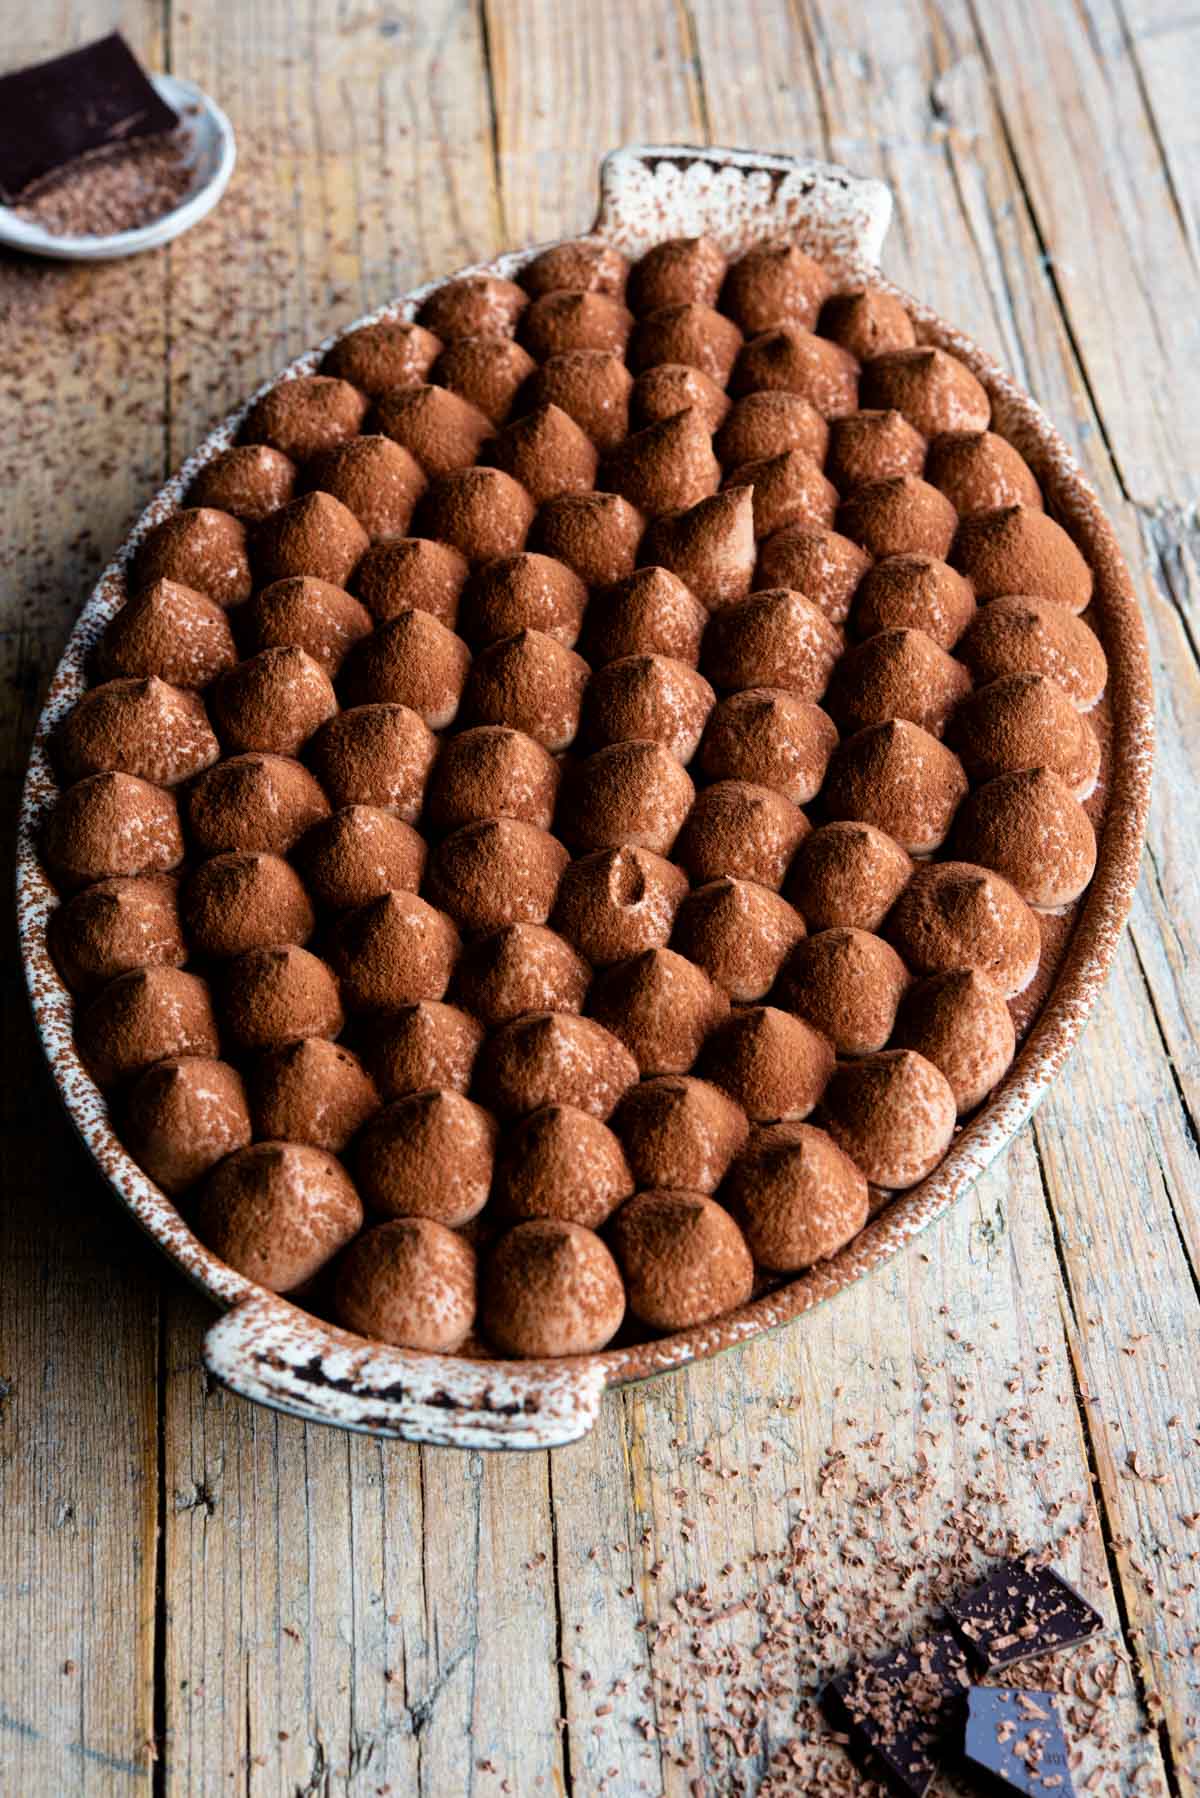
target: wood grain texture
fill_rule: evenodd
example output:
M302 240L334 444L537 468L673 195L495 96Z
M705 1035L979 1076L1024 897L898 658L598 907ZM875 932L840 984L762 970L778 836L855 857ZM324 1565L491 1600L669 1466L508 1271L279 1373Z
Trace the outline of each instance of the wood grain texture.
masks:
M169 13L126 4L121 24L138 48L217 93L236 123L242 157L229 197L205 225L136 269L0 273L19 333L1 348L4 401L48 443L47 466L25 459L6 530L2 765L11 808L37 698L79 598L136 508L218 415L299 348L398 289L504 246L587 228L600 154L620 141L681 139L816 149L893 183L899 204L884 266L992 350L1045 405L1092 476L1141 582L1159 685L1163 765L1133 924L1080 1052L999 1168L903 1258L788 1331L704 1366L607 1396L593 1434L555 1456L485 1457L365 1441L267 1414L208 1387L199 1360L208 1311L135 1239L63 1133L46 1080L29 1100L31 1040L13 970L6 979L6 1127L17 1154L0 1227L11 1290L0 1357L0 1625L19 1670L0 1694L0 1792L307 1795L752 1792L805 1725L795 1683L767 1695L749 1735L735 1711L771 1655L771 1616L802 1634L804 1594L789 1572L796 1529L853 1590L910 1563L917 1590L947 1531L1057 1544L1060 1564L1100 1599L1112 1628L1119 1765L1102 1792L1194 1794L1198 1779L1193 1516L1200 1513L1198 1022L1200 603L1195 389L1162 373L1194 366L1197 175L1188 67L1198 26L1162 0L975 8L963 0L881 0L869 13L834 0L628 0L615 10L580 0L226 8L195 0ZM868 1527L856 1488L894 1468L911 1486L906 1517ZM113 9L60 5L38 17L42 49L108 26ZM31 356L52 332L69 346L58 388L49 392ZM699 1587L714 1594L717 1621L680 1628ZM825 1790L810 1762L785 1790Z

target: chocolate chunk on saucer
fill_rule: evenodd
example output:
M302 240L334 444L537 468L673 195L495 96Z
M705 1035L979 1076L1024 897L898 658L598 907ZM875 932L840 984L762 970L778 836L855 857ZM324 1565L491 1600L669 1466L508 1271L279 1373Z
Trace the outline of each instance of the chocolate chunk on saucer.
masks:
M1075 1790L1069 1764L1068 1745L1050 1694L1010 1688L973 1687L967 1697L963 1746L963 1768L983 1791L1000 1798L1007 1794L1024 1794L1031 1798L1074 1798Z
M15 199L42 179L80 157L170 130L179 122L176 113L162 100L119 33L113 33L82 48L0 78L0 193L6 201Z
M940 1630L863 1666L854 1667L829 1683L822 1695L822 1707L833 1726L848 1735L847 1747L868 1777L882 1781L899 1798L921 1798L951 1749L954 1733L971 1680L965 1651L951 1630Z
M988 1580L947 1607L948 1621L978 1666L990 1674L1036 1656L1073 1647L1104 1629L1103 1619L1094 1606L1053 1568L1033 1564L1025 1557L1004 1563Z

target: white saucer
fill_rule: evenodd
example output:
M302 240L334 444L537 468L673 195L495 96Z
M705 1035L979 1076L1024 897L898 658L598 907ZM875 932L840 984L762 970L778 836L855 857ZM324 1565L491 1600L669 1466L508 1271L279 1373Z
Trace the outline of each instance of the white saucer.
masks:
M145 226L106 236L91 235L73 236L55 235L0 204L0 244L51 259L77 261L108 261L159 247L183 233L209 213L223 194L235 166L236 150L233 129L224 112L193 83L170 75L154 74L149 77L162 99L180 116L179 128L187 143L186 160L196 173L193 188L180 204Z

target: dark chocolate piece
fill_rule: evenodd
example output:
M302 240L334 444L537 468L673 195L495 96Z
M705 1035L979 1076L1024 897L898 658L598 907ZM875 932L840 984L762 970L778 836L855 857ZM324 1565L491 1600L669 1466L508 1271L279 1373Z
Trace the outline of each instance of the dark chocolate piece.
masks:
M864 1666L853 1668L829 1683L822 1695L822 1705L829 1720L849 1737L848 1749L868 1776L882 1781L901 1798L920 1798L950 1751L952 1734L962 1715L963 1700L970 1686L970 1675L963 1647L951 1631L941 1630Z
M1007 1794L1024 1794L1028 1798L1075 1798L1068 1758L1068 1747L1051 1695L1012 1688L975 1687L968 1693L963 1742L964 1768L984 1791L1001 1798Z
M1103 1629L1103 1619L1089 1601L1052 1568L1034 1564L1026 1557L1005 1563L986 1582L946 1607L950 1623L979 1667L989 1673L1039 1655L1075 1646Z
M119 146L172 129L179 122L176 113L160 97L118 32L46 62L0 77L0 192L6 200L16 199L44 177L87 154Z

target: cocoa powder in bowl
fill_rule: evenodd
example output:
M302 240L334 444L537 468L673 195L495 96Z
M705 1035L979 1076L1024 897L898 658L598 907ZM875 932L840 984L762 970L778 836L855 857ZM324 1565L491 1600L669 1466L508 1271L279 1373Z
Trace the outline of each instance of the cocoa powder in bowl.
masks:
M706 680L687 664L661 655L635 655L612 661L591 675L584 704L583 740L591 747L632 740L658 741L686 766L696 752L716 696Z
M553 404L562 409L586 434L601 453L617 446L628 433L630 398L634 382L621 356L603 350L574 350L550 357L530 378L528 396L531 404Z
M722 1190L723 1199L738 1220L756 1262L776 1272L796 1272L833 1256L863 1229L869 1214L867 1182L858 1168L825 1131L808 1124L795 1122L762 1128L735 1161Z
M915 1050L940 1070L951 1087L960 1116L981 1103L1004 1076L1014 1057L1016 1044L1014 1025L1003 993L978 969L955 969L922 981L913 987L901 1006L894 1037L895 1047Z
M687 876L671 862L645 848L630 844L598 851L571 863L562 873L551 922L594 967L604 966L667 943L678 905L688 890Z
M517 923L505 927L468 946L457 967L454 981L455 995L471 1013L489 1027L528 1013L546 1011L581 1012L590 980L590 969L560 935L544 926L530 923Z
M154 676L177 687L201 689L239 660L225 610L204 594L171 580L158 580L129 599L107 626L96 651L96 668L101 678Z
M971 681L966 669L919 629L899 629L880 632L848 650L837 665L825 697L825 707L845 734L892 719L907 719L940 739L959 705L971 693Z
M378 1023L371 1039L368 1058L383 1097L393 1099L427 1088L451 1089L465 1093L470 1087L475 1061L484 1038L483 1026L467 1013L451 1005L433 1001L421 1001Z
M256 581L259 586L295 575L308 575L345 588L371 543L369 537L350 509L331 494L314 490L292 500L256 527L251 547Z
M77 1015L75 1025L77 1046L84 1064L102 1090L109 1091L143 1071L153 1063L174 1056L217 1057L220 1048L207 982L194 974L172 966L154 965L121 974L104 986Z
M352 804L313 825L296 846L295 859L311 897L319 904L332 910L344 910L361 905L393 889L419 891L427 855L425 839L406 822L377 807Z
M200 470L188 491L188 506L196 508L211 508L231 514L244 523L258 523L293 498L297 468L288 456L266 444L242 444L221 452Z
M829 479L846 495L863 485L905 475L921 476L927 451L924 438L895 410L869 410L848 414L832 423L826 469Z
M301 375L284 379L253 403L240 431L244 443L265 444L289 457L294 462L304 462L358 435L368 404L366 395L344 380L326 375Z
M217 761L220 750L200 696L152 676L114 679L86 692L58 730L54 745L57 761L68 780L111 771L127 774L164 786L174 786Z
M810 1024L844 1057L875 1053L889 1043L901 999L910 983L908 972L896 952L878 936L857 928L839 927L818 932L797 945L784 968L777 989L778 1002Z
M913 862L901 846L876 826L855 820L824 824L803 840L793 861L785 889L788 899L799 909L811 929L820 930L841 926L876 932L912 874Z
M956 755L918 725L902 719L867 726L842 742L833 756L822 797L829 819L868 822L885 831L912 854L932 853L946 840L959 804L968 790L967 778Z
M480 1317L483 1332L503 1353L523 1357L563 1356L593 1353L604 1347L621 1325L625 1308L625 1292L616 1263L600 1238L578 1224L559 1219L538 1219L521 1223L502 1237L489 1256L483 1272Z
M855 591L871 565L871 557L858 545L836 531L805 525L788 525L762 543L758 554L757 585L766 588L788 588L800 593L835 626L845 622Z
M304 1037L337 1037L344 1021L336 980L324 961L297 945L251 949L227 962L222 971L220 1001L221 1021L231 1047L243 1053L271 1050Z
M821 1117L826 1130L872 1184L890 1191L913 1186L938 1164L952 1140L956 1119L955 1097L946 1079L933 1064L912 1050L898 1049L838 1065L825 1089Z
M691 808L696 793L690 777L666 748L655 742L638 741L613 744L588 757L568 780L561 805L559 826L565 840L584 851L631 845L668 855Z
M831 718L820 707L796 693L772 687L751 687L725 697L709 716L699 752L698 768L712 780L735 779L771 788L799 806L814 798L820 789L839 734Z
M570 1105L550 1105L521 1120L501 1138L492 1196L503 1215L515 1221L537 1218L559 1219L596 1231L636 1187L618 1137L599 1119Z
M382 703L355 707L330 719L310 742L307 752L314 770L334 807L363 803L390 810L406 822L413 822L421 811L425 789L437 750L437 740L418 714L402 704Z
M176 803L172 794L134 776L118 773L102 773L80 780L57 796L42 832L42 852L59 885L70 889L112 876L135 876L169 872L183 859L184 845Z
M250 1096L256 1135L263 1138L301 1142L339 1154L381 1104L377 1089L357 1057L344 1047L319 1037L292 1042L259 1059L250 1073Z
M363 1223L363 1206L347 1174L333 1155L308 1145L266 1142L242 1149L222 1161L209 1177L193 1219L194 1230L207 1247L237 1272L272 1291L284 1293L299 1289L356 1236Z
M781 794L746 781L724 780L704 789L698 796L676 844L676 858L696 884L727 877L747 879L778 891L797 846L810 829L804 814Z
M296 644L287 644L259 651L219 678L210 691L209 705L223 748L234 753L256 751L293 758L324 722L339 710L330 677L316 660Z
M450 546L421 538L404 538L372 546L359 564L356 575L356 592L376 622L382 622L412 608L430 612L452 630L456 624L460 595L470 572L466 559Z
M425 380L442 347L441 340L423 326L404 320L382 320L353 330L339 338L326 354L322 364L322 372L351 383L370 397L376 398L393 388L420 384Z
M851 629L858 638L866 638L886 629L919 629L943 649L952 650L977 614L971 583L944 562L931 556L907 554L884 559L866 571L856 592L850 618Z
M187 828L192 842L206 855L230 850L258 850L285 856L311 825L329 814L329 804L316 780L300 763L282 756L254 753L225 759L201 775L191 786L186 799Z
M588 612L585 645L587 657L594 667L631 655L664 655L695 668L699 660L701 642L708 614L678 577L659 567L644 567L596 597Z
M295 576L272 583L258 591L245 610L248 644L257 651L294 644L305 651L332 679L336 677L347 653L356 643L369 635L373 627L370 613L344 589L308 576Z
M253 587L246 545L246 531L240 520L221 510L204 506L181 509L148 532L136 551L131 566L129 584L134 591L164 579L199 590L221 606L233 606L248 598Z
M483 453L488 463L505 471L527 491L537 505L564 494L589 492L595 488L598 462L597 450L584 432L564 410L552 404L544 404L516 420L487 444Z
M629 1310L645 1324L662 1332L691 1327L731 1311L748 1300L753 1289L754 1269L751 1254L737 1225L727 1211L700 1192L657 1189L638 1194L619 1210L610 1227L614 1250L623 1274Z
M59 904L50 915L47 930L48 947L64 980L73 993L85 993L131 969L153 965L182 966L188 955L179 919L176 881L168 875L148 875L140 877L118 877L99 881Z
M403 612L383 624L358 645L344 669L340 684L342 696L351 705L382 703L402 704L414 712L433 730L444 730L455 721L472 658L466 644L429 612L415 609Z
M463 1346L475 1320L476 1263L474 1249L456 1232L428 1217L410 1217L391 1220L363 1233L350 1246L339 1265L334 1300L335 1314L344 1326L369 1339L429 1353L452 1354Z
M749 880L723 878L698 888L684 899L676 916L672 942L677 951L704 970L712 982L736 1002L760 1000L769 992L787 955L805 934L804 921L790 904L777 893Z
M202 956L223 960L248 949L286 943L305 944L313 932L315 918L303 883L288 862L275 855L254 850L224 853L199 864L186 881L180 899L180 912L191 950Z
M801 1019L773 1006L740 1007L709 1037L697 1071L728 1094L754 1122L804 1118L819 1101L834 1067L834 1055L826 1040Z
M642 566L659 566L674 574L711 613L742 600L751 588L755 562L755 540L752 490L747 487L729 488L682 511L657 519L646 533L637 558Z
M750 1126L740 1106L717 1086L691 1076L666 1076L639 1082L622 1101L613 1118L613 1127L621 1141L636 1183L643 1188L678 1188L710 1194L719 1186L734 1156L745 1146Z
M429 784L426 817L435 829L448 830L483 819L508 816L548 830L553 818L559 782L558 767L547 751L527 734L499 724L463 730L443 741Z
M379 431L410 453L431 481L471 467L485 442L492 434L493 426L487 415L467 399L440 386L424 385L387 392L377 403L373 419Z
M450 918L414 893L394 889L343 915L335 925L328 942L328 956L338 975L343 1002L350 1012L391 1013L422 999L440 1000L446 991L460 951L459 936Z
M122 1136L135 1160L164 1191L174 1197L184 1193L228 1155L249 1146L253 1127L240 1074L227 1063L206 1056L178 1056L154 1063L140 1075L129 1094L122 1121Z
M384 434L360 436L315 458L305 471L305 485L331 495L352 513L372 541L404 536L415 506L428 485L424 472L413 454Z
M912 970L929 974L974 967L989 976L1009 999L1024 990L1036 974L1041 952L1041 936L1036 919L1014 888L998 875L982 867L960 862L926 863L915 871L892 911L886 925L887 935Z
M812 702L821 699L843 648L842 635L823 612L796 590L780 587L757 592L712 618L702 650L702 667L718 686L734 690L763 687L784 689Z
M793 449L804 451L820 465L824 464L830 441L830 427L816 407L801 395L775 390L766 390L746 395L735 401L714 439L714 449L723 467L728 468L777 455Z
M484 647L528 627L542 632L571 649L578 639L588 601L587 588L568 567L548 556L526 552L497 560L478 572L464 590L459 624L463 636L476 647Z
M520 731L552 753L566 749L576 738L589 670L587 662L552 637L537 630L526 628L481 650L472 665L463 696L463 713L472 723L507 726Z
M999 776L976 790L964 804L956 820L955 843L957 854L1003 875L1029 905L1045 910L1057 910L1074 902L1084 892L1094 873L1097 854L1095 831L1082 806L1052 768L1041 766Z
M509 817L495 817L464 825L443 841L432 854L427 881L428 893L466 933L483 934L515 922L545 923L553 907L559 880L570 856L558 839L532 824Z
M598 975L589 996L589 1012L629 1049L643 1076L687 1072L694 1063L708 1034L729 1014L729 999L708 977L703 968L672 950L654 947L627 961L618 962Z
M624 1093L638 1081L638 1066L623 1043L593 1019L567 1014L542 1013L519 1018L502 1027L491 1040L488 1055L476 1077L484 1098L503 1117L514 1118L553 1104L572 1105L602 1120L607 1119Z
M354 1163L362 1193L374 1211L386 1217L427 1217L449 1227L461 1226L482 1211L490 1192L496 1137L496 1122L489 1112L452 1089L431 1089L412 1094L386 1105L370 1120L358 1137Z

